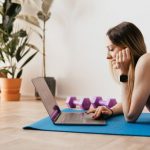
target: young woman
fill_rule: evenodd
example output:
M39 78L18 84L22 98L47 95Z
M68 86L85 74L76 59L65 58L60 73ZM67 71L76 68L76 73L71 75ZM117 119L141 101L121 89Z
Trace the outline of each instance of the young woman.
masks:
M106 107L102 106L97 107L99 108L89 110L88 113L93 113L93 118L97 119L98 118L102 115L106 115L110 116L123 113L126 121L131 122L135 122L138 118L141 113L145 105L150 111L150 54L146 52L146 48L143 36L140 30L133 24L129 22L123 22L118 25L108 30L107 34L107 38L108 42L107 45L109 56L108 54L108 59L111 63L111 66L113 73L117 74L119 77L120 82L122 90L122 102L117 104L117 105L110 109Z

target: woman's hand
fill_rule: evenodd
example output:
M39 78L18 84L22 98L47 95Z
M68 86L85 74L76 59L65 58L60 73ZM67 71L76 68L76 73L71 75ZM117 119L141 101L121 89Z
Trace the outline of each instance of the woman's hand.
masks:
M126 48L122 50L117 53L115 58L113 59L112 60L112 64L114 69L118 69L119 73L119 74L123 74L127 75L129 70L129 67L131 60L130 52L128 48Z
M106 118L110 116L112 116L113 113L112 110L111 110L108 108L104 106L100 106L96 108L91 108L91 109L87 111L87 114L93 113L93 116L91 116L95 119L97 119L101 117L103 118L104 117L105 118L106 116Z

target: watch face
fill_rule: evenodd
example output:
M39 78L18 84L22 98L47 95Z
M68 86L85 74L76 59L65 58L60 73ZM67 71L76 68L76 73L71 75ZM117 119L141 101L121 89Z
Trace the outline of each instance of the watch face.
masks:
M128 76L126 75L120 75L120 82L127 82L128 80Z

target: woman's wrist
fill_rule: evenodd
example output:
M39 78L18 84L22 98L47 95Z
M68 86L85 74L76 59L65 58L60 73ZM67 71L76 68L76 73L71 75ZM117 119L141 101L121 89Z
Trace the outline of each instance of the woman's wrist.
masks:
M112 109L111 108L107 108L111 111L110 117L114 115L114 113Z
M123 74L124 75L128 75L129 70L121 70L118 72L120 76L121 75Z
M114 114L112 109L110 109L111 111L111 116L115 115Z
M123 74L121 75L120 76L120 82L124 82L122 83L128 82L128 75Z

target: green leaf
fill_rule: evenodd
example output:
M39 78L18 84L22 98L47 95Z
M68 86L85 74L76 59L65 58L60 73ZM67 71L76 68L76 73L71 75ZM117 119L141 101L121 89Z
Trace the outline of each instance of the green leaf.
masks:
M0 28L0 33L4 33L3 34L8 36L9 34Z
M14 77L20 78L22 74L23 70L23 67L32 60L39 50L37 47L32 44L29 44L28 34L25 29L24 31L23 29L19 30L20 29L18 26L14 26L14 22L16 18L19 19L19 17L24 21L33 25L34 29L39 30L43 34L41 26L40 28L39 19L35 16L26 15L28 14L18 16L21 10L21 6L23 3L27 3L27 1L35 1L30 3L34 4L36 0L5 0L4 3L3 7L0 7L0 15L2 15L2 22L0 25L0 62L1 64L6 66L4 68L7 73L7 77L16 78ZM18 65L22 67L18 71L17 67ZM39 32L39 36L42 37L42 36ZM37 29L34 27L38 27Z
M21 58L22 46L20 46L17 51L16 54L16 59L18 63L20 61L22 57Z
M16 54L16 59L18 63L23 57L22 54L26 46L28 38L25 38L22 43L21 46L18 47Z
M11 0L12 4L13 3L21 4L21 1L19 0Z
M12 77L13 73L9 71L9 69L10 67L7 68L6 66L4 69L0 69L0 73L4 76L7 77L7 74L10 74Z
M42 11L39 11L37 14L38 18L43 21L45 20L45 16Z
M28 36L26 31L22 29L18 30L20 31L16 31L16 32L11 34L11 37L16 37L20 38L27 37Z
M27 54L30 52L30 47L29 49L25 51L21 57L21 59Z
M5 59L4 58L2 49L0 47L0 60L4 63L5 63Z
M38 31L34 29L31 29L42 39L43 39L43 35ZM41 28L40 27L40 29L41 29Z
M45 13L43 14L48 14L53 1L54 0L43 0L42 7L42 11Z
M38 18L43 21L45 22L50 18L51 14L50 12L47 14L45 14L41 11L40 10L37 14Z
M18 37L14 37L14 39L13 37L11 41L8 41L10 42L6 45L8 46L9 55L12 57L14 57L15 52L17 48L18 43L19 45L19 41Z
M19 31L19 37L24 38L22 37L27 37L28 36L26 31L22 29L20 30Z
M16 18L22 20L35 26L40 27L40 25L38 19L36 17L29 15L24 14L16 16Z
M3 17L4 14L3 11L3 7L1 5L0 8L0 13Z
M0 74L3 76L7 76L8 71L6 70L8 69L0 69Z
M33 59L33 57L38 53L36 52L28 58L23 64L21 67L22 68Z
M6 14L12 18L17 16L21 10L21 5L20 4L12 3L11 2L9 9L8 8Z
M17 57L19 57L18 61L19 61L30 52L30 49L33 49L37 51L38 53L39 50L35 45L27 43L26 46L30 47L21 55L21 54Z
M7 69L7 73L11 75L12 77L13 75L13 73L8 70Z
M21 69L17 74L16 78L20 78L22 76L23 70Z
M49 13L45 15L45 23L48 19L49 21L49 19L51 15L50 11Z
M8 32L10 34L12 32L13 28L13 24L15 20L15 18L19 13L21 10L21 5L19 4L11 3L11 0L5 0L4 4L3 5L3 10L4 14L2 19L3 21L3 27L4 31Z
M25 4L27 4L34 7L37 7L37 0L12 0L13 3L17 3L22 5L23 6Z
M40 51L35 45L28 43L25 45L28 46L28 47L33 49L37 51Z

